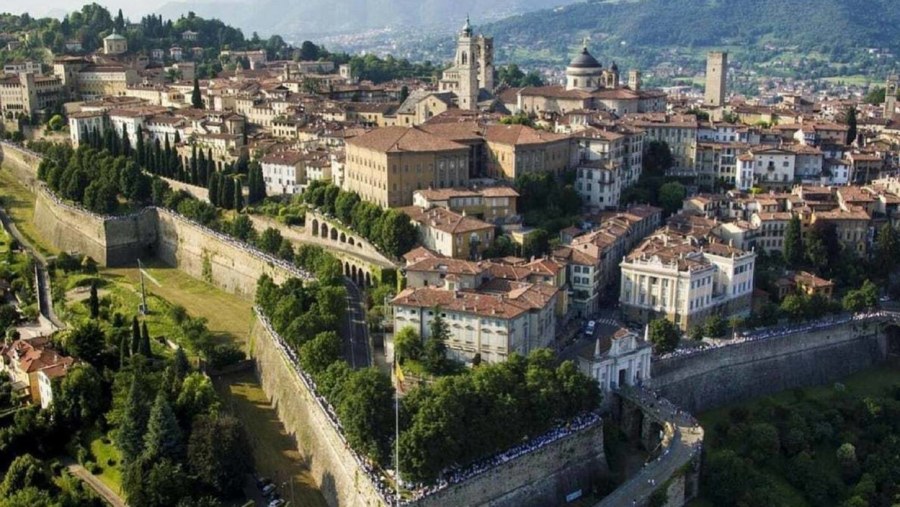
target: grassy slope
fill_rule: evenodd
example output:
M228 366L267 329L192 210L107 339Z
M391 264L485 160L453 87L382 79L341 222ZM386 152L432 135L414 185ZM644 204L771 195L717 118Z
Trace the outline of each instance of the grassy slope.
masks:
M244 422L251 439L255 463L260 474L283 481L292 480L295 505L317 507L326 505L293 442L284 429L255 377L250 373L223 379L216 384L224 403ZM184 306L192 317L206 317L209 329L221 342L245 343L252 323L252 302L229 294L205 282L194 279L174 268L151 262L146 269L159 284L145 280L151 314L147 317L148 329L152 336L177 334L164 310L175 304ZM6 208L22 233L47 253L59 253L41 240L33 225L34 196L7 171L0 171L0 192ZM139 300L140 280L137 268L101 269L98 275L105 282L104 291L113 298L113 306L128 314L136 310ZM103 470L99 477L116 491L120 490L121 476L117 466L105 465L110 456L118 463L116 448L102 443L100 434L90 440L91 450ZM68 311L79 318L87 313L85 305L74 302L68 305ZM65 281L67 290L72 290L83 276L70 276ZM168 351L154 341L154 353ZM282 496L290 498L291 486L282 489Z

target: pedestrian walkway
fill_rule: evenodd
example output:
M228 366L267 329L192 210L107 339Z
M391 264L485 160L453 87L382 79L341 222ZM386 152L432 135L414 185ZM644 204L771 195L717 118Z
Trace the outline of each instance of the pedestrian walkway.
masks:
M71 474L79 479L92 489L102 499L109 505L113 507L127 507L126 501L111 489L96 476L70 458L64 458L63 463Z

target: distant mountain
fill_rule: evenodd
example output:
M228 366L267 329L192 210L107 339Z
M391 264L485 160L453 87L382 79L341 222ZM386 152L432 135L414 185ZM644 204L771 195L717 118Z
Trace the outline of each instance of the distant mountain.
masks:
M896 29L900 24L900 12L896 0L633 0L629 1L594 1L518 15L479 27L483 32L494 36L500 59L529 63L559 61L572 53L583 36L591 37L591 46L603 54L641 60L664 60L670 56L669 49L724 47L736 52L745 51L751 60L756 49L791 49L832 61L853 60L853 52L865 48L886 48L900 56L900 38Z
M508 16L570 3L574 0L327 0L198 0L169 2L154 11L166 18L176 19L190 10L203 17L216 17L227 23L240 27L247 35L256 30L261 36L279 34L286 37L293 34L306 34L349 33L354 31L392 27L417 29L444 26L449 30L454 30L461 26L467 14L471 16L473 23L500 19Z

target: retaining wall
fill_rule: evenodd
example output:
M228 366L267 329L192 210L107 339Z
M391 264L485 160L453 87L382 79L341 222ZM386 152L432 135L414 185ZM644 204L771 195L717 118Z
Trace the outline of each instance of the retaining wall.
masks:
M886 358L886 340L879 323L874 321L858 322L852 321L830 328L716 348L695 355L661 360L653 363L651 385L672 402L693 412L701 412L755 397L772 394L789 389L827 384L879 363Z
M315 400L314 395L301 380L277 345L275 339L262 323L256 322L253 327L250 345L265 392L276 406L280 419L295 439L299 450L329 505L354 506L384 505L384 501L357 464L352 454ZM603 426L601 421L592 426L505 463L472 478L409 504L419 507L490 505L504 507L565 505L567 494L580 490L586 493L598 476L608 471L603 445Z

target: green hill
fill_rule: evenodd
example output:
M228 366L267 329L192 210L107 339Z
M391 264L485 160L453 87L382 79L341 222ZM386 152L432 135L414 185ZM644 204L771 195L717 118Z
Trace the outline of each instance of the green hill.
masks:
M888 49L895 55L900 54L900 41L896 28L900 22L900 13L895 0L639 0L635 1L596 1L576 4L514 16L480 28L495 37L499 59L528 64L559 63L574 52L582 37L590 36L592 51L604 60L617 59L622 62L648 67L667 61L682 65L684 55L700 56L709 47L728 49L743 62L749 64L776 64L785 59L820 61L833 69L820 76L887 71L896 64L896 57L880 57L869 55L868 48Z

